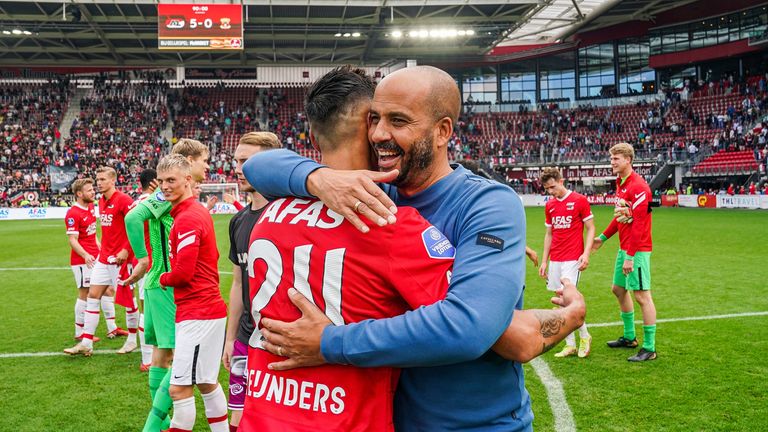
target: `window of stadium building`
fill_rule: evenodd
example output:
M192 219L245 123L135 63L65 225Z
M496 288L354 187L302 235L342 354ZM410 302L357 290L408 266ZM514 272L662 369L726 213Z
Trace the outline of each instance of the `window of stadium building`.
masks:
M536 80L535 63L527 62L531 64L507 65L502 66L501 81L501 98L504 103L521 103L525 101L529 103L536 103Z
M484 68L465 74L462 89L464 102L475 103L493 104L497 103L497 90L498 82L495 68Z
M578 50L579 60L579 78L580 98L599 97L609 97L615 95L615 90L616 78L614 68L614 49L613 44L601 44L583 48Z
M768 5L747 10L709 18L688 23L656 30L650 32L650 55L676 52L722 44L761 35L768 29Z
M654 70L649 66L648 61L650 51L650 47L648 39L640 39L638 40L629 40L618 44L619 82L619 93L623 95L643 93L653 93L656 91L655 86L656 75Z

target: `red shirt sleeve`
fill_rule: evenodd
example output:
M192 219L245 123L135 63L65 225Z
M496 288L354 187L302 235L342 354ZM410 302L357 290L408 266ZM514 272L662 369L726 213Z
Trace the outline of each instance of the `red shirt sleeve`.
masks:
M79 222L79 218L75 216L71 207L67 213L65 217L66 235L75 234L79 235L79 229L80 231Z
M176 287L189 285L194 275L200 247L202 231L201 224L196 224L192 218L181 216L175 220L170 234L171 244L171 252L173 256L171 267L173 271L161 274L159 281L161 285L168 287Z
M615 217L614 217L609 224L609 226L603 231L602 235L609 239L617 232L618 232L618 222L617 222Z
M415 209L401 207L398 213L398 222L393 226L389 244L386 248L388 252L389 274L396 289L412 309L431 304L445 298L449 284L450 272L452 268L455 255L455 249L444 235L418 214Z
M580 200L580 216L583 222L584 221L589 220L593 215L591 211L591 207L588 201L584 196Z
M630 240L627 247L626 254L632 258L638 250L643 240L644 232L647 228L650 216L649 211L650 198L650 193L641 187L636 187L630 190L633 200L630 204L632 209L632 216L633 220L630 226Z
M552 208L552 204L551 206L552 200L548 201L547 202L545 206L545 226L549 227L552 226L552 221L550 209Z
M237 211L239 211L243 209L244 207L239 201L235 200L233 203L233 204Z

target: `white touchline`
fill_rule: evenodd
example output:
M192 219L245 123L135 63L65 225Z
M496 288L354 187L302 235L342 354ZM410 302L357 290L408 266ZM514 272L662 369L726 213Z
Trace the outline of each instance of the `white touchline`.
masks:
M546 362L540 356L529 362L535 372L544 386L553 415L554 421L554 430L561 432L575 432L576 428L572 412L568 404L562 384L553 373Z
M658 319L657 323L688 321L710 320L721 319L726 319L742 317L764 316L768 315L768 311L758 311L756 312L750 312L727 314L712 315L706 316L684 317L674 318ZM596 327L602 327L623 326L623 322L608 322L604 323L589 323L587 326L591 328ZM634 324L641 324L643 320L636 320Z
M32 271L51 270L58 271L71 270L71 267L12 267L8 268L0 268L0 271ZM219 271L220 274L230 275L233 273L229 271Z
M69 355L62 352L26 352L24 353L4 353L0 354L0 358L11 358L34 357L39 357L62 356L67 356ZM113 354L117 353L117 350L94 350L93 353L96 354Z

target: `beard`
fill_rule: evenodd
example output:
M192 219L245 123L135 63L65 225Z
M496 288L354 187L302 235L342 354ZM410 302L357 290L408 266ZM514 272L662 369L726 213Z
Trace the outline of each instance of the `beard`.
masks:
M430 134L415 141L414 141L410 149L407 153L402 151L403 150L392 141L378 145L385 148L397 147L403 153L399 175L391 184L397 187L404 187L414 182L414 179L423 174L426 169L431 165L434 159L434 154L432 148L433 140Z

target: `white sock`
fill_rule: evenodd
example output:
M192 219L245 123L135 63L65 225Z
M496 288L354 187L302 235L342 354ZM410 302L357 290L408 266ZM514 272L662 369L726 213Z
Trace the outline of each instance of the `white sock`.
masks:
M566 338L566 345L572 347L576 347L575 332L571 332Z
M117 326L115 322L115 314L114 297L104 295L101 299L101 307L106 321L108 333L110 333L115 330Z
M229 430L227 415L227 400L220 385L215 390L206 394L201 394L205 408L205 412L210 428L212 432L228 432Z
M137 303L135 298L133 298L133 308L126 308L126 326L129 333L127 338L127 342L131 342L135 344L137 342L136 338L139 325L139 315Z
M194 427L196 415L196 410L194 397L191 397L173 402L173 415L170 426L171 428L175 428L187 431L192 431Z
M578 329L580 338L588 338L590 335L588 331L586 322Z
M84 327L84 318L85 312L87 305L87 301L77 298L75 306L75 337L79 337L82 335Z
M142 312L139 317L139 325L138 330L139 338L141 346L142 364L150 364L151 362L153 349L152 345L146 344L144 336L144 315Z
M93 347L93 341L92 339L98 325L100 317L99 316L99 311L100 301L97 299L87 298L86 310L84 314L84 324L82 344L89 347Z

